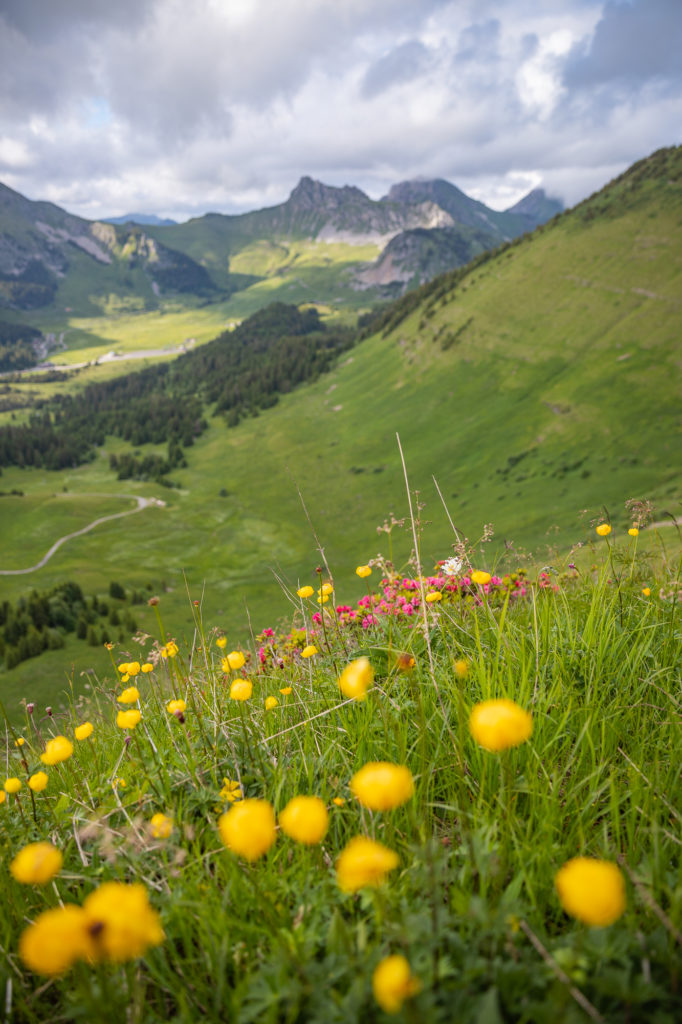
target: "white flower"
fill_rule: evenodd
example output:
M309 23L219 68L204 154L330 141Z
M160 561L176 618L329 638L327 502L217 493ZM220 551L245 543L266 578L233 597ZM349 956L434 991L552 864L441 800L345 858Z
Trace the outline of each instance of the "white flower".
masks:
M463 560L459 557L451 557L445 561L441 567L442 572L447 575L455 575L459 573L463 564Z

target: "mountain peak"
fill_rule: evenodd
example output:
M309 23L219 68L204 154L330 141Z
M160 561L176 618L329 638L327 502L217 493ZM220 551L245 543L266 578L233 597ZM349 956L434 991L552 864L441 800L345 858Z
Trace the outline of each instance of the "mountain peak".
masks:
M293 206L300 209L311 209L319 207L335 208L350 199L369 201L368 197L358 188L354 186L337 187L326 185L308 176L303 176L297 185L292 191L289 198L289 203Z
M565 209L561 199L548 197L545 191L541 186L532 190L518 202L506 211L508 213L521 214L531 218L539 224L552 218L555 214L560 213Z

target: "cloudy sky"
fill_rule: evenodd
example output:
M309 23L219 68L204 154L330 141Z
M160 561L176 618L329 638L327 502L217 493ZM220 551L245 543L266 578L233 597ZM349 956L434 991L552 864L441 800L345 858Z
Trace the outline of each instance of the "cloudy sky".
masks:
M91 219L134 211L184 218L209 210L237 212L282 202L304 173L333 185L356 184L377 199L395 182L419 176L443 177L500 210L539 184L571 205L658 147L680 143L682 120L682 0L0 0L0 180L33 199L47 199Z

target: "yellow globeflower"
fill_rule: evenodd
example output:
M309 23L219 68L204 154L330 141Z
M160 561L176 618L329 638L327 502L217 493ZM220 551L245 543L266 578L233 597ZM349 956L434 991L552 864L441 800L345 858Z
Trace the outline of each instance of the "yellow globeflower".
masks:
M174 658L177 654L179 649L177 645L174 641L169 641L167 644L161 647L160 652L161 656L165 659L170 658Z
M132 686L125 689L117 698L117 702L124 704L132 704L139 700L140 695L137 687Z
M353 775L350 784L351 791L362 805L372 810L380 811L392 809L404 803L414 795L414 785L411 773L407 767L387 762L370 762Z
M48 776L44 771L39 771L30 776L28 780L28 787L34 792L41 792L48 786Z
M75 738L80 741L88 738L94 730L92 723L88 721L76 727L74 733Z
M315 796L298 796L290 800L279 816L279 824L284 832L299 843L311 845L321 842L327 832L328 824L328 813L324 803L321 799Z
M141 720L141 713L137 708L124 711L118 711L116 719L116 724L119 728L124 729L133 730Z
M459 678L466 678L469 672L469 663L467 659L459 659L455 661L454 667L455 675Z
M321 605L326 604L329 600L329 596L327 595L321 595L317 597L317 603Z
M140 883L128 884L114 881L104 883L84 900L83 907L94 950L93 959L120 963L142 956L149 947L160 944L165 938L158 913L150 906L146 888Z
M606 523L602 523L596 527L596 533L600 536L604 537L610 534L612 529L610 524Z
M2 805L6 800L7 795L4 789L4 787L0 792L0 805Z
M312 644L306 646L301 652L301 657L308 658L313 656L318 653L318 649Z
M283 695L287 696L291 694L292 692L292 687L288 686L289 687L280 688L279 692Z
M330 596L333 592L333 584L330 582L324 582L318 592L323 596Z
M24 738L23 737L19 737L15 740L14 745L17 747L22 747L25 743L26 742Z
M232 852L250 861L254 861L266 853L276 840L276 826L273 808L267 801L259 799L246 799L236 804L219 818L218 825L222 841Z
M357 576L361 578L366 578L371 574L372 570L369 565L359 565L355 571Z
M41 756L41 760L44 764L53 765L64 761L71 757L74 750L73 743L65 737L60 735L51 739L47 742L45 751Z
M480 585L485 585L489 583L491 579L491 575L487 572L479 570L475 570L471 572L470 577L473 583Z
M186 710L186 702L182 699L172 699L167 705L167 712L171 714L182 713Z
M271 710L278 706L279 703L276 697L272 696L268 696L265 700L265 711Z
M651 588L649 587L644 587L642 590L642 594L647 597L651 595Z
M374 672L368 658L362 657L350 663L343 671L339 679L339 686L342 692L346 697L353 698L359 701L365 699L367 690L372 685L374 677Z
M427 592L425 599L427 603L433 603L438 602L442 600L442 592L438 591L433 591L428 593Z
M384 882L388 873L398 866L399 859L396 853L379 843L364 836L355 836L348 843L341 853L336 863L337 883L343 892L353 892L367 886L376 887Z
M314 587L306 585L297 590L297 595L301 598L307 598L311 596L314 592Z
M628 529L628 534L633 537L637 537L639 534L639 529L636 527L630 527L632 528Z
M127 674L133 677L137 676L141 672L141 667L139 662L132 662L128 663L127 670Z
M5 780L4 789L7 793L11 794L15 794L21 789L22 785L21 780L16 777L10 777Z
M577 857L565 863L555 876L555 883L562 907L568 914L589 925L600 926L610 925L622 915L626 906L624 878L617 865L612 862L583 857Z
M78 959L87 958L92 954L92 941L87 929L88 925L86 914L81 907L71 904L67 904L62 907L51 909L40 914L30 926L23 931L19 941L19 951L21 958L28 967L35 972L47 975L57 975L71 967Z
M419 980L412 975L409 963L403 955L392 955L382 959L373 973L372 982L374 996L377 1002L384 1011L389 1014L395 1014L400 1011L405 1000L417 994L421 988Z
M151 662L146 662L141 665L141 673L148 674L154 670L154 666Z
M469 729L476 742L485 749L495 752L517 746L524 742L530 737L533 725L531 715L512 700L501 699L481 702L473 708L469 721Z
M128 671L128 663L122 663L117 666L119 672L123 675L127 675Z
M52 880L62 867L63 859L62 853L49 842L37 842L28 845L21 849L14 858L10 865L10 871L15 880L24 884L34 884L43 885Z
M216 639L216 644L220 649L224 649L227 644L227 639L225 636L221 636Z
M222 660L222 665L223 671L228 672L232 670L239 670L245 663L245 655L240 651L232 651L225 656Z
M156 812L150 820L150 824L152 836L157 839L164 839L169 837L173 829L173 820L161 812Z
M231 700L244 701L249 700L252 695L253 685L249 679L237 678L232 683L230 689L230 696Z

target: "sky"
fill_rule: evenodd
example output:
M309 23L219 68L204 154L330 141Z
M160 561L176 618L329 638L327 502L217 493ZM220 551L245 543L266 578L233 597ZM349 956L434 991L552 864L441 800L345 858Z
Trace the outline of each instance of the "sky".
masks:
M572 205L657 148L682 142L682 0L0 0L0 181L33 199L46 199L91 220L135 211L182 219L209 211L240 212L283 202L304 174L335 186L352 183L378 199L396 182L418 177L443 177L497 210L506 208L538 185Z

